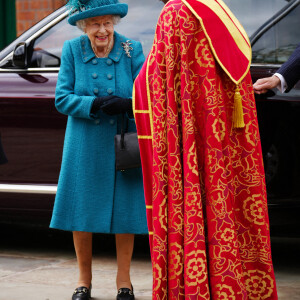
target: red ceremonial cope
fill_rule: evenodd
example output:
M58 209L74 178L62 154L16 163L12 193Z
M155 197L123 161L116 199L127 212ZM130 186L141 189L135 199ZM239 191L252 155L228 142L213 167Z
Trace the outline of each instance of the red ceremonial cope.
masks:
M217 35L210 33L209 20L215 21L221 13L216 6L211 10L211 2L215 2L231 17L230 12L220 1L196 0L172 0L164 8L159 18L153 47L135 83L133 95L133 103L141 153L153 272L153 300L179 299L212 300L228 299L237 300L264 299L277 300L277 294L271 255L266 193L260 139L251 78L244 57L250 63L245 39L242 43L242 34L237 34L240 24L234 30L231 18L220 19L225 25L214 23ZM243 108L244 127L240 129L232 128L235 92L237 83ZM227 42L234 45L232 52L220 53L219 48ZM241 64L241 70L237 69L234 60ZM217 16L213 16L214 9Z
M206 0L202 1L196 0L186 0L185 2L189 4L194 11L202 20L207 34L211 41L211 45L214 49L218 59L236 82L239 82L245 75L249 69L251 61L245 55L235 41L230 30L226 25L231 25L237 32L247 48L251 53L251 46L249 41L242 33L239 28L240 24L235 24L229 14L227 9L222 6L220 1L216 1ZM217 7L228 17L228 20L221 20L215 12L205 4L210 2L215 2ZM224 44L225 41L226 47Z

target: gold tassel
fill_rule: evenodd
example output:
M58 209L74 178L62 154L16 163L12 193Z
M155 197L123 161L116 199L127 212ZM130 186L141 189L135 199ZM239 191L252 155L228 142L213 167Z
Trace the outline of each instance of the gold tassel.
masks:
M240 92L238 84L236 87L234 98L233 117L233 128L244 128L245 126L244 119L242 102L242 98Z

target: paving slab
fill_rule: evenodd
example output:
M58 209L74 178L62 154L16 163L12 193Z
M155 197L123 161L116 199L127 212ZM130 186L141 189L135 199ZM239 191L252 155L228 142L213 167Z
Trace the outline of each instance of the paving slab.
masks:
M61 240L57 242L46 237L42 242L41 237L37 235L38 243L33 240L27 245L7 241L0 244L0 300L70 300L72 292L77 282L78 272L75 254L73 248L65 241L65 247L53 247L54 243L61 244ZM276 238L272 240L273 257L279 300L300 300L300 239L286 239ZM109 242L105 236L106 249L103 245L103 239L97 244L93 262L93 288L92 292L93 300L113 300L116 296L115 278L116 274L116 265L115 252L112 238ZM151 300L152 274L150 257L145 243L146 239L142 239L142 247L137 246L137 250L134 254L131 271L132 282L135 289L136 300Z
M75 257L71 258L58 257L55 260L53 257L47 258L47 254L43 259L39 258L30 257L25 253L19 256L0 253L0 287L1 293L0 300L65 300L70 300L72 292L76 283L78 274L77 265ZM115 279L116 275L116 261L114 257L100 256L96 256L93 260L93 289L92 294L94 300L102 300L115 299L116 293ZM150 260L144 259L134 259L132 263L131 273L132 281L134 284L136 300L151 300L152 273Z

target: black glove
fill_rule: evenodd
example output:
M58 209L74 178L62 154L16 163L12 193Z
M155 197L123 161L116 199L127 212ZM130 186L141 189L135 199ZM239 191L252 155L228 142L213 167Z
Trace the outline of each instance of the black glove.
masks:
M105 97L96 98L94 102L96 102L95 105L101 107L99 108L103 110L103 112L109 115L114 115L118 114L125 113L127 112L128 114L133 115L132 110L132 99L128 98L123 98L116 96L107 96Z
M101 108L102 105L108 101L116 97L114 96L107 96L103 97L99 97L95 98L95 99L92 106L91 111L92 114L96 114Z

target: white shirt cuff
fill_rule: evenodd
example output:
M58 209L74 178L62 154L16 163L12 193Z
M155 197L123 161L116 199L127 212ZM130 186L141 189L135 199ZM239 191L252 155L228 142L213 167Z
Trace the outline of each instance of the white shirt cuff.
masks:
M279 78L281 83L277 85L278 90L282 93L284 93L287 88L287 84L286 81L282 75L278 73L275 73L274 75Z

